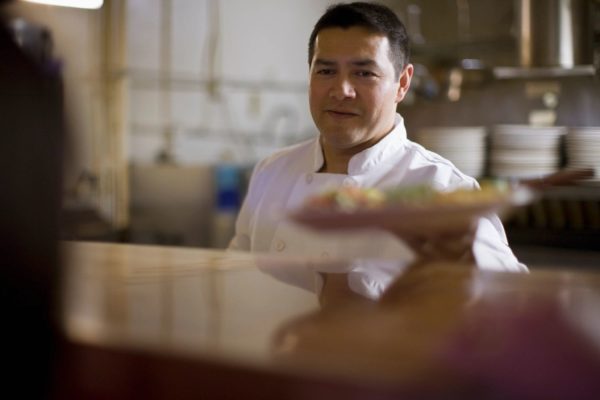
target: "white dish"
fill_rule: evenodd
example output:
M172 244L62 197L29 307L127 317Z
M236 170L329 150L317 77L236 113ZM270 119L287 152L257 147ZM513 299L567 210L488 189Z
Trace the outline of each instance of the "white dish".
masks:
M557 164L559 159L558 154L544 155L537 155L534 153L528 156L524 154L515 154L495 152L491 154L490 158L493 163L516 164L524 164L528 165L532 164L551 165Z
M498 125L493 128L491 136L491 142L492 148L502 147L507 148L533 148L537 149L546 148L554 148L558 147L561 137L567 133L566 127L543 127L523 125Z
M530 178L537 178L544 177L553 173L558 170L555 168L543 168L537 169L529 168L523 168L525 167L510 169L512 168L500 168L500 169L491 167L491 175L498 178L504 178L508 179L515 178L521 179Z
M418 133L419 136L481 136L485 136L486 132L486 128L479 126L465 126L461 127L425 127L420 129Z
M492 149L499 148L504 148L517 149L521 148L526 149L557 149L560 143L560 136L552 136L540 135L536 136L520 135L510 135L496 135L492 136L491 143Z
M426 141L421 141L420 144L424 147L430 150L435 151L435 149L455 151L477 151L484 152L486 147L485 147L484 143L479 143L470 141L464 142L459 142L452 144L446 144L434 143Z
M578 167L585 167L587 166L592 167L596 165L600 165L600 160L597 156L593 156L589 155L591 156L581 156L569 157L569 161L568 164L577 164Z
M585 133L569 132L566 136L567 140L589 141L594 142L599 142L600 140L600 132L596 133L589 132Z
M485 128L481 127L433 127L421 129L416 136L416 141L427 148L442 148L446 147L455 148L473 148L473 147L485 149L485 138L487 134Z
M290 214L290 218L297 223L313 229L324 231L334 231L356 229L378 228L390 231L400 235L405 234L411 236L420 235L427 236L452 232L456 232L473 223L480 217L493 213L503 214L513 207L528 204L534 199L534 192L526 187L519 187L492 200L459 204L429 205L418 206L397 204L373 209L359 209L350 212L322 209L301 209Z
M483 164L485 160L485 158L481 156L461 155L442 154L443 156L452 162L456 165L460 164L464 165L465 164L471 164L476 165Z
M484 172L484 168L459 168L460 171L464 174L471 177L475 178L479 178L483 176Z
M451 159L453 158L448 158L455 166L472 167L476 167L483 166L484 164L484 160L482 159L475 159L461 158L454 160Z
M552 135L561 135L567 133L567 128L562 126L543 126L523 125L519 125L502 124L498 125L495 125L492 130L493 133L508 134L515 134L520 135L524 134L529 135L547 134Z
M600 127L571 127L568 134L571 135L583 135L600 136Z
M573 146L567 145L566 149L568 153L573 153L590 154L594 154L598 155L600 151L600 146L583 146L585 145L577 146Z

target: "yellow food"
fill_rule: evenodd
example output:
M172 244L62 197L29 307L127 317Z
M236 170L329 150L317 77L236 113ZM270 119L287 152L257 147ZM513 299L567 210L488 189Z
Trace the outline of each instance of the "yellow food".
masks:
M364 189L353 187L344 187L340 189L328 191L320 195L309 198L306 203L307 208L322 209L336 209L350 211L359 208L376 208L384 205L386 198L385 193L378 189L370 188Z
M388 206L399 205L408 205L416 207L428 207L434 205L440 205L484 203L499 200L508 193L507 187L498 185L483 185L481 189L458 189L453 191L443 192L437 191L428 186L422 185L399 187L383 190L372 188L363 189L354 187L344 187L337 190L331 190L320 195L309 198L305 204L306 208L315 209L350 211L361 209L375 209Z

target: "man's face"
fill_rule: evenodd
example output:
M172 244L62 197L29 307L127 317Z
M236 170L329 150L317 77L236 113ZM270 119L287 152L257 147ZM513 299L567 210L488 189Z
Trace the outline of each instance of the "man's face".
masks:
M402 100L408 89L412 75L412 66L408 66L402 73L400 79L396 81L394 67L389 57L390 52L389 41L384 35L373 33L361 27L352 27L348 29L336 28L328 28L320 31L316 38L313 57L310 68L310 79L309 100L312 117L320 132L322 145L327 150L354 154L376 143L393 128L397 104Z

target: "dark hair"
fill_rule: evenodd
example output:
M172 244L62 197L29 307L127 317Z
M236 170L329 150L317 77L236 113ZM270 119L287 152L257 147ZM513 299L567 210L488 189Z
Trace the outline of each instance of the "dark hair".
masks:
M319 32L324 29L337 27L345 29L356 26L363 27L373 32L385 35L388 39L390 46L390 60L393 62L397 80L408 61L410 53L408 36L404 25L392 10L385 6L379 4L362 2L355 2L346 4L342 3L330 6L316 23L310 36L308 50L308 61L310 67L314 53L314 47L316 38Z

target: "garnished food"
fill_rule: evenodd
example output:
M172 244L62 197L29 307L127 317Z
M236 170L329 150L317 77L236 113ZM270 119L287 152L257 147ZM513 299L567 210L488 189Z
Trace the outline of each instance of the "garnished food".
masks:
M386 193L380 190L372 188L364 189L353 187L344 187L338 190L330 190L320 195L309 198L306 203L306 208L317 209L333 209L347 211L351 211L360 208L366 208L368 209L382 207L386 201Z
M428 207L434 205L466 204L483 203L499 200L509 194L507 185L487 184L478 189L458 189L453 191L443 192L437 191L429 186L421 185L391 188L386 190L372 188L364 189L353 187L344 187L337 190L330 190L320 195L309 198L304 206L309 209L334 210L349 212L359 209L375 209L397 205L407 205L417 207Z

